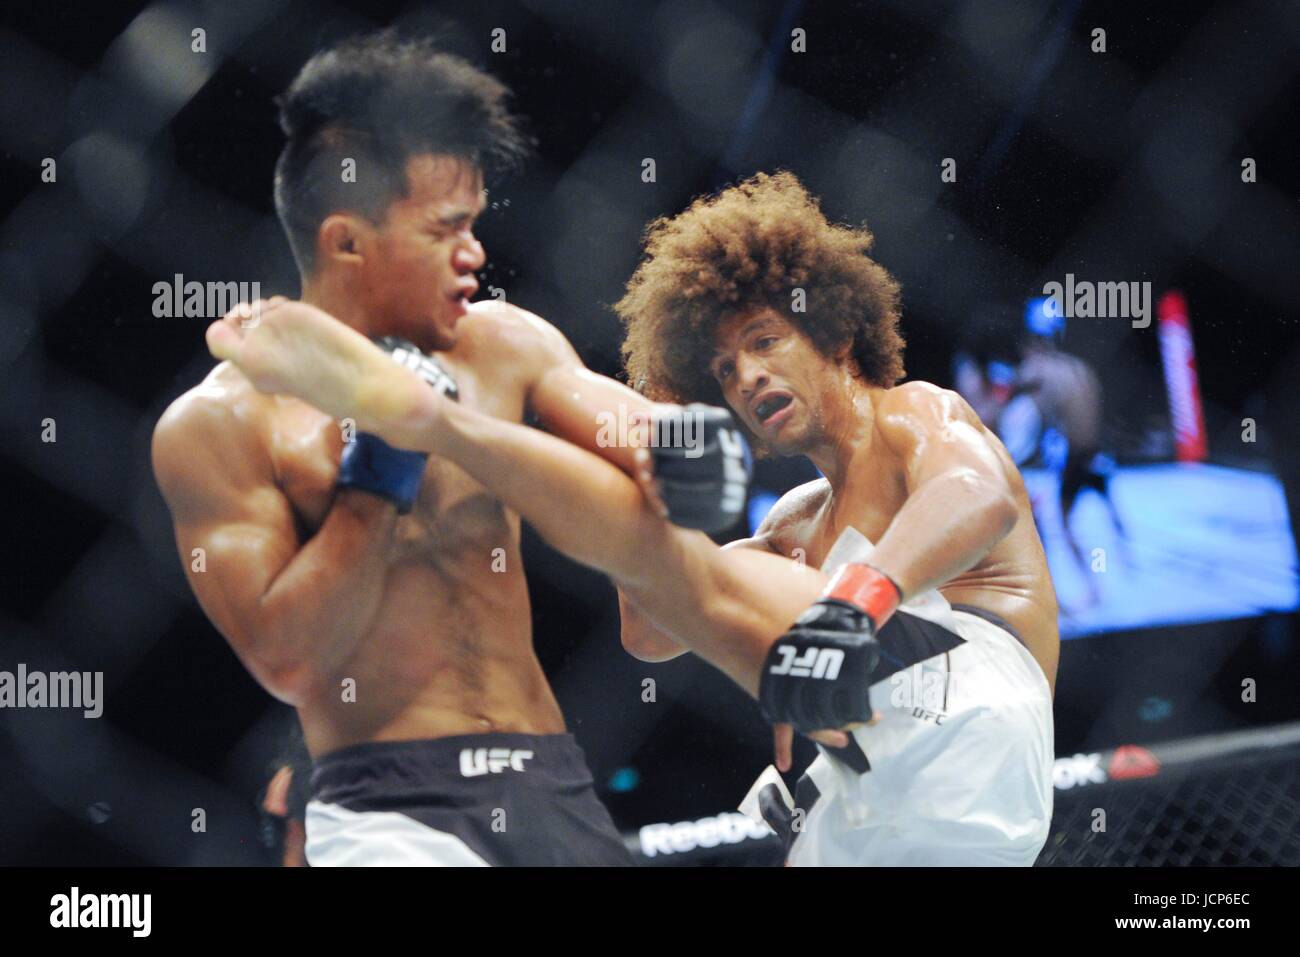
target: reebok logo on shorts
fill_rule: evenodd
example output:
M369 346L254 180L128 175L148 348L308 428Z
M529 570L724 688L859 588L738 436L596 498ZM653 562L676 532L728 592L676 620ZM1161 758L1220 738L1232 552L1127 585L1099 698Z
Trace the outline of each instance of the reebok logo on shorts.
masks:
M461 774L465 777L473 777L490 773L496 774L508 769L521 772L525 771L524 762L534 757L534 752L529 750L502 748L467 748L462 750L459 757Z
M782 660L771 667L770 673L777 675L790 675L794 677L811 677L815 679L835 680L838 676L844 659L843 649L807 647L802 655L797 654L797 650L794 646L782 645L777 648Z

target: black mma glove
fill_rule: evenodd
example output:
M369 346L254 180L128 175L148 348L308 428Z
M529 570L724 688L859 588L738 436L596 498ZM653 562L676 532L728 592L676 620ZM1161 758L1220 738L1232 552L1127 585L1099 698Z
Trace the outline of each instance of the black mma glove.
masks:
M670 520L679 526L711 532L721 531L733 525L744 510L752 466L750 451L730 412L722 408L696 403L656 412L652 419L651 457L660 495L668 510Z
M765 717L773 723L788 723L801 733L838 729L852 723L867 723L873 715L869 692L882 653L876 635L901 602L901 590L887 575L866 564L848 564L839 570L820 597L770 649L760 680L759 701Z

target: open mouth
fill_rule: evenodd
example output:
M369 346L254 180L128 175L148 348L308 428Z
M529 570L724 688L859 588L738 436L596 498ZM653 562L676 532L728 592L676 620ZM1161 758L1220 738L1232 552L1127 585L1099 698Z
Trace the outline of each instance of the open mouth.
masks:
M459 313L464 313L468 311L468 307L471 303L471 298L475 291L467 288L462 288L455 291L448 297L452 304L454 309Z
M458 282L456 287L450 295L452 301L464 307L469 305L472 298L478 291L478 284L472 277L468 277Z
M755 409L755 414L761 424L765 424L778 413L792 402L792 397L787 395L776 395L768 398L759 403Z

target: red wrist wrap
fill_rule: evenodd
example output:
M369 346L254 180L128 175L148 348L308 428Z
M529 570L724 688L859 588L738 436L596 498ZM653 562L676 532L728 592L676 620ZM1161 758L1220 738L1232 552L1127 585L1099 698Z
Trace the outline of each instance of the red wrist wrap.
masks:
M851 563L845 565L833 576L823 593L823 597L843 601L853 605L867 614L879 630L899 606L902 597L900 589L887 575L875 568L865 564Z

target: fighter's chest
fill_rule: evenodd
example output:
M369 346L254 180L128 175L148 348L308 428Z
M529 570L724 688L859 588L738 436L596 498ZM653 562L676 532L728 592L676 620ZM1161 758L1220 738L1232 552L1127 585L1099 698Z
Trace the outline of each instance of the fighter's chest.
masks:
M417 501L411 512L399 518L394 543L401 557L415 557L439 549L444 553L466 540L477 540L485 535L505 541L514 524L501 504L457 465L432 455L426 464ZM269 445L279 487L291 505L304 536L314 534L324 522L335 497L337 472L347 435L340 423L300 401L284 400L273 418ZM476 400L474 387L458 377L463 401ZM513 411L509 403L497 402L484 411L505 415Z
M827 495L819 505L788 525L776 538L775 542L782 554L819 569L834 545L846 528L853 527L872 542L879 542L906 498L906 491L897 487L892 481L850 484L839 496Z

